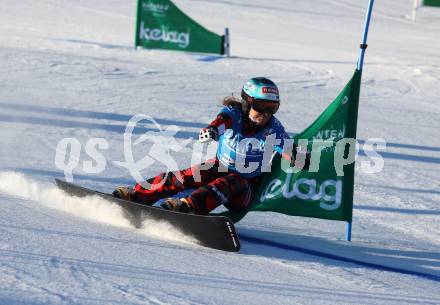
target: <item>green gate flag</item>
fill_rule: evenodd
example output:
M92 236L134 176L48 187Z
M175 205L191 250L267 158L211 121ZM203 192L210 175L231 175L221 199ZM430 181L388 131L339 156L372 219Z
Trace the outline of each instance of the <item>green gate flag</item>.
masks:
M440 0L423 0L423 5L426 6L433 6L440 7Z
M225 54L224 45L224 37L209 31L190 18L169 0L138 0L137 12L135 46L141 46L147 48L165 49L183 51L222 54Z
M356 138L357 120L359 97L362 71L356 70L352 78L337 97L313 123L301 133L294 137L294 142L301 145L301 141L305 142L308 151L312 151L312 160L309 170L303 170L295 172L289 171L289 162L279 156L273 160L271 172L266 174L261 184L258 194L248 210L242 213L227 212L221 214L230 217L235 223L243 218L248 211L269 211L292 215L334 220L348 221L352 220L354 182L354 161L347 165L341 167L335 166L336 152L343 157L347 157L348 151L344 141ZM320 159L319 168L313 173L315 146L311 149L313 144L326 144L326 147L322 147ZM350 149L354 149L355 145L351 145ZM342 146L336 143L344 143Z

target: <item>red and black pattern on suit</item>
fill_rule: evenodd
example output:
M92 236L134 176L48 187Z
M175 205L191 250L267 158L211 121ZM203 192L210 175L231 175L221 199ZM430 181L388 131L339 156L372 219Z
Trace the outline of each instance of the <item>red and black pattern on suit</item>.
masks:
M207 214L222 204L231 211L241 211L247 208L250 203L254 198L261 176L255 177L250 179L241 177L238 173L226 172L221 168L217 159L211 159L204 163L186 169L173 172L162 173L154 177L147 180L149 185L136 184L134 190L135 201L147 204L153 204L160 199L172 196L186 189L196 188L187 198L193 205L195 214ZM180 181L177 177L181 177Z

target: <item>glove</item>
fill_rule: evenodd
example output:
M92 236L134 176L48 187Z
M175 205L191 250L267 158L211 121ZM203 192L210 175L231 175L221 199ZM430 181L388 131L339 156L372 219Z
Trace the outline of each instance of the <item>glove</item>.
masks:
M212 141L218 141L219 137L217 128L214 126L209 126L209 127L202 129L199 134L199 141L202 143L208 143Z
M290 166L292 167L296 166L302 169L303 170L308 170L310 166L311 156L310 152L306 150L298 148L295 144L293 148L293 153ZM302 155L301 157L299 156Z

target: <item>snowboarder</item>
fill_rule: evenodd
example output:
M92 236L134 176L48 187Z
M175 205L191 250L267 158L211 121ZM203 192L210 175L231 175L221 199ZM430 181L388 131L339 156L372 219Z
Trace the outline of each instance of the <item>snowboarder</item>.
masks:
M268 136L273 135L279 140L278 148L282 148L284 139L289 138L283 126L274 115L279 108L280 102L278 89L274 82L264 77L257 77L248 80L242 88L241 99L231 96L224 98L223 102L224 106L213 122L199 132L199 141L203 143L218 141L216 157L198 165L179 171L162 173L147 180L149 187L144 187L139 183L132 187L117 187L112 194L116 197L145 204L151 205L160 199L175 195L186 189L195 189L189 196L181 198L169 198L162 204L163 208L186 213L207 214L222 204L231 211L240 212L247 208L253 199L264 174L262 170L264 164L262 164L264 149ZM258 162L259 166L251 172L243 171L243 164L237 164L239 160L247 162ZM253 145L246 144L244 149L239 143L244 139L254 139Z

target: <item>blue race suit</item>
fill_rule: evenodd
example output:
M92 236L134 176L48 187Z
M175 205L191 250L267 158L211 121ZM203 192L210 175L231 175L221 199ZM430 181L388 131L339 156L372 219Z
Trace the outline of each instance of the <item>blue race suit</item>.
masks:
M266 152L266 157L264 161L268 163L271 158L267 159L267 156L271 156L274 150L281 151L284 144L284 139L289 138L284 128L278 119L273 116L263 129L251 135L243 135L243 124L244 120L242 110L235 106L224 106L219 115L225 116L231 118L230 126L223 130L219 129L219 142L217 152L217 157L221 164L228 168L229 172L236 172L245 178L251 178L261 175L263 167L269 164L263 164L263 157L265 149L268 143L268 137L271 137L273 140L272 144L278 144L274 147L267 147L271 151Z

